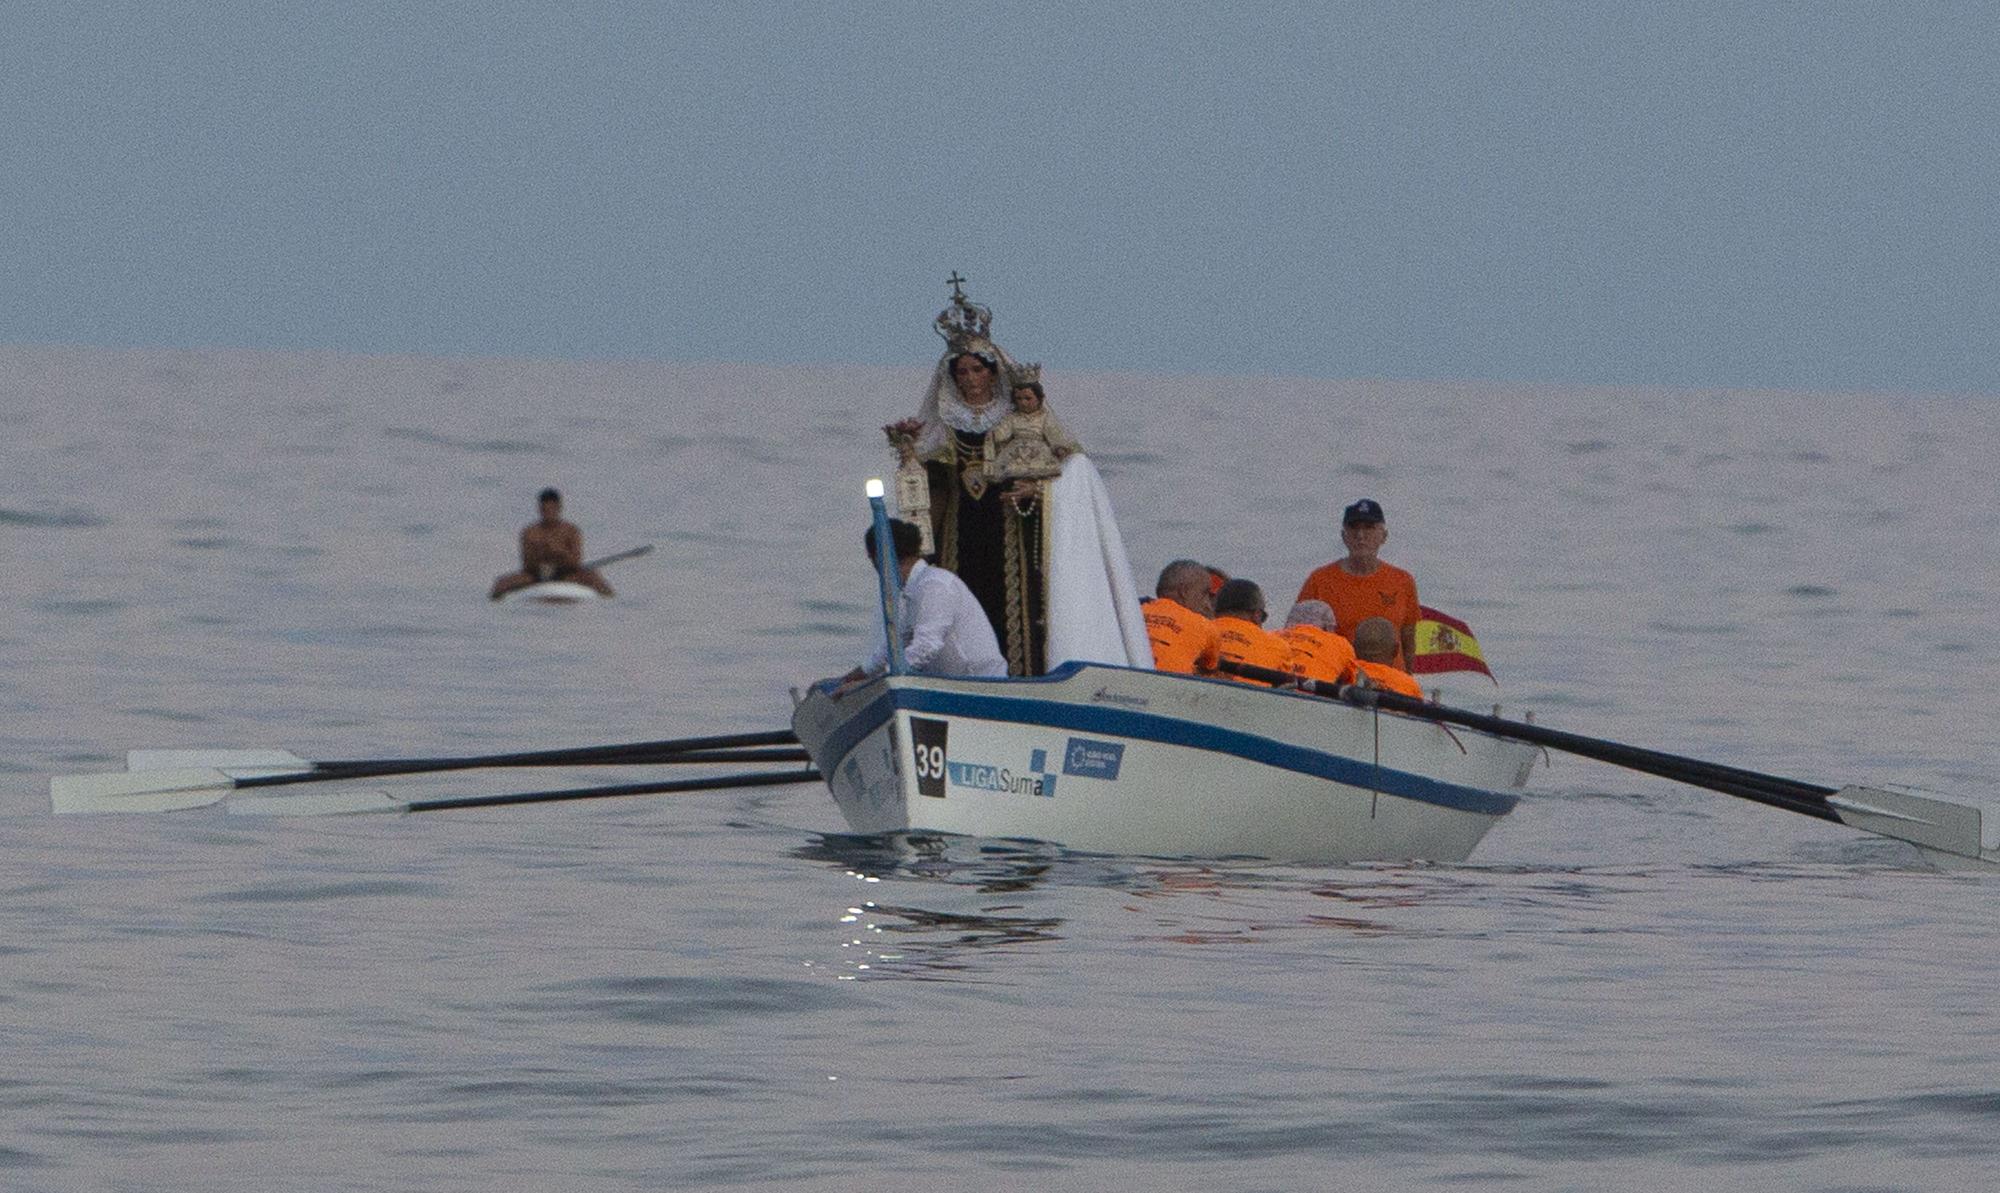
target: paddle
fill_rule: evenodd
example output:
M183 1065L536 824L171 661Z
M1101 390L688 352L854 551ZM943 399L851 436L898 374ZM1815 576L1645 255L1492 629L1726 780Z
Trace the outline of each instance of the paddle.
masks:
M690 792L819 781L823 777L816 769L808 768L796 771L734 774L698 779L512 793L484 796L456 796L417 800L398 800L384 792L336 792L294 796L250 796L230 801L227 807L231 814L272 815L329 815L380 812L421 812L642 795Z
M1289 673L1224 661L1221 670L1275 685L1293 687L1360 707L1375 707L1443 723L1454 724L1596 760L1908 842L1929 853L1942 853L2000 868L2000 839L1987 839L1980 807L1853 784L1838 789L1472 712L1379 690L1303 679Z
M281 751L221 751L212 757L223 766L201 766L202 751L135 751L133 759L157 757L180 765L159 769L52 777L50 784L52 810L59 814L115 811L164 812L212 804L236 789L358 778L369 778L495 767L598 765L648 765L686 761L804 761L803 751L797 749L749 752L751 748L797 743L789 729L550 750L446 757L365 759L312 762L298 760L298 769L273 769L272 762L297 757Z
M653 543L582 562L579 566L579 570L595 569L616 562L645 555L654 549Z

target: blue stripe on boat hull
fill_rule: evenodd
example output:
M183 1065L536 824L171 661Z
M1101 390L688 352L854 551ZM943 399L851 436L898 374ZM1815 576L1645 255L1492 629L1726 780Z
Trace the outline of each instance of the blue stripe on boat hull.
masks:
M885 693L845 722L825 741L819 769L830 776L854 748L888 719L893 710L958 716L1181 746L1226 755L1351 786L1432 805L1493 816L1506 815L1518 802L1518 796L1460 785L1212 725L1150 713L1056 701L929 688L899 688Z

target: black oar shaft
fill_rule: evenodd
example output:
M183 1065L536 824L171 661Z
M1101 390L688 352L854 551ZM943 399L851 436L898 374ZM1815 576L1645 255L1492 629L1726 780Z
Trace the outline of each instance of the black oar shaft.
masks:
M655 756L635 756L630 765L690 764L760 762L811 762L810 754L802 747L785 748L669 752Z
M1364 707L1370 706L1434 721L1464 726L1497 736L1535 744L1825 820L1840 822L1839 814L1824 800L1837 789L1691 758L1461 710L1381 690L1326 683L1251 665L1223 662L1222 670L1275 685L1296 686L1317 695Z
M802 770L770 773L751 773L666 782L640 783L484 796L445 797L409 802L406 810L421 812L534 803L701 791L745 787L792 784L819 781L823 776L815 769L807 768Z
M412 766L472 768L478 767L539 764L540 760L552 760L555 764L601 761L638 753L658 753L795 744L798 739L790 729L764 731L534 751L428 758L327 761L314 764L321 769L359 769L383 766Z
M353 778L367 778L484 768L610 764L654 764L704 752L796 744L797 738L789 729L538 751L447 757L329 761L314 763L312 771L242 778L234 782L239 789ZM785 755L743 760L789 761L799 760L788 751ZM714 756L706 760L731 760Z
M1675 780L1837 821L1837 815L1823 802L1835 789L1687 757L1435 705L1392 693L1368 693L1384 709L1456 724Z

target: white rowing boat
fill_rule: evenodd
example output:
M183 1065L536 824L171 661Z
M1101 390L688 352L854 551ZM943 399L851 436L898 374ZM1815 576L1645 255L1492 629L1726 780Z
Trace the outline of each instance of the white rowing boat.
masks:
M852 830L865 834L919 831L1047 841L1076 849L1156 856L1245 856L1301 862L1464 860L1498 819L1513 808L1539 750L1524 742L1266 687L1097 664L1069 664L1035 679L963 679L891 674L836 698L817 688L796 705L793 724Z

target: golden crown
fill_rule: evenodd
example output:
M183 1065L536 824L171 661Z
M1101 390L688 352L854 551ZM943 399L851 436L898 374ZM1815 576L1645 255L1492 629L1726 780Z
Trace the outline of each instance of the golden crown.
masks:
M967 299L960 287L966 279L954 272L948 280L953 290L951 303L934 319L934 328L946 341L950 351L954 354L970 352L996 361L1001 357L990 337L992 314L990 310Z

